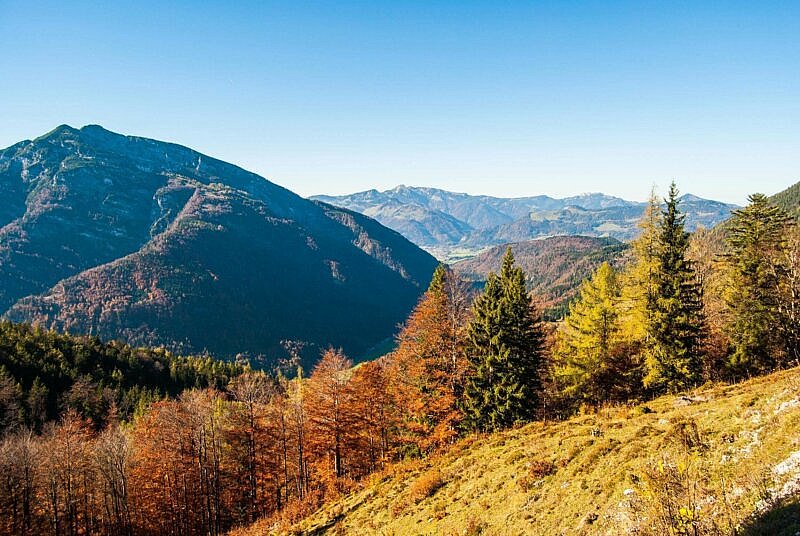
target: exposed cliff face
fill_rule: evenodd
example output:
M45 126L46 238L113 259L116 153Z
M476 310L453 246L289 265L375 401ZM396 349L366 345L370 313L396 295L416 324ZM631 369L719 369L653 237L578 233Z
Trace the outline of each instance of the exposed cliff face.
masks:
M9 200L0 211L0 306L8 318L138 343L161 344L193 351L207 350L224 356L241 352L278 356L282 340L302 340L316 350L331 344L357 355L390 336L426 286L436 261L396 233L359 214L303 199L257 175L178 145L115 134L93 125L78 130L64 125L37 140L23 142L0 152L0 187Z

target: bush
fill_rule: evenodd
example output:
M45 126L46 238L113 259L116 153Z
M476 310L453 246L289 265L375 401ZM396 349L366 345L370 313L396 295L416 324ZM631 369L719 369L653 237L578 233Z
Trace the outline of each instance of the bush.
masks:
M557 471L557 467L553 462L546 460L533 460L527 464L527 474L523 476L517 481L522 490L526 492L540 484L543 479L553 474Z
M700 455L695 452L676 456L665 455L647 467L640 481L642 488L641 499L637 508L643 516L650 531L644 530L643 535L663 535L720 536L734 533L737 522L735 515L736 510L727 500L730 496L730 490L711 485L709 475L711 469Z
M442 477L440 469L432 469L422 474L409 488L409 499L415 503L418 503L425 499L434 495L445 483Z
M545 460L534 460L528 464L528 473L531 478L542 479L555 473L557 467L552 462Z
M461 534L464 536L478 536L483 533L486 528L487 528L485 523L475 517L470 517L467 522L465 527Z
M704 450L707 446L704 442L696 422L692 419L676 419L672 421L672 427L669 435L682 447L688 451L699 450Z

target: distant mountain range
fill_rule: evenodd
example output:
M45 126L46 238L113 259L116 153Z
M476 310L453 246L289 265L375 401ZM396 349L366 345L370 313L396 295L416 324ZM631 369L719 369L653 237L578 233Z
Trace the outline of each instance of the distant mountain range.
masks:
M545 316L551 319L561 318L567 311L568 304L575 296L582 281L591 275L601 263L607 261L619 266L625 264L630 257L630 250L627 244L613 238L602 238L582 236L556 236L491 247L472 258L462 260L453 264L452 268L464 278L479 284L485 281L489 271L499 272L506 247L511 246L517 262L526 271L529 287L544 308ZM793 214L800 215L800 182L771 197L772 202ZM712 228L700 239L713 241L721 254L727 225L723 223ZM684 209L699 211L706 201L690 196L683 196Z
M431 188L399 186L383 192L373 190L342 196L315 196L314 199L362 213L401 233L410 240L443 259L454 260L461 256L472 256L477 252L495 245L551 236L574 235L615 238L626 242L637 235L637 224L647 203L629 201L599 193L594 193L560 199L543 196L516 198L500 198L488 196L477 196ZM699 226L711 227L728 218L735 205L704 199L688 194L681 197L681 208L687 215L687 227L692 231Z
M0 152L0 310L7 319L109 338L120 338L133 344L164 345L182 352L208 351L223 358L240 352L274 358L285 354L281 345L286 341L302 341L311 357L330 344L358 358L392 335L427 285L437 261L397 233L356 212L305 199L257 175L178 145L112 133L96 125L78 129L62 126L37 139L19 143Z

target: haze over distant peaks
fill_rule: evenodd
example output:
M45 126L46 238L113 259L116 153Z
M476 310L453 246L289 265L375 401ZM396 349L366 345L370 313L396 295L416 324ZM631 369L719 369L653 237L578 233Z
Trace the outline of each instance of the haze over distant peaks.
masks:
M340 196L316 196L312 198L357 211L374 218L441 258L451 259L464 255L468 256L494 245L560 235L580 235L630 240L637 235L637 224L647 203L629 201L601 193L590 193L559 199L543 195L514 198L507 198L451 192L439 189L403 185L381 192L373 190ZM681 197L681 207L687 215L687 226L691 231L700 226L711 227L726 219L736 206L687 194Z

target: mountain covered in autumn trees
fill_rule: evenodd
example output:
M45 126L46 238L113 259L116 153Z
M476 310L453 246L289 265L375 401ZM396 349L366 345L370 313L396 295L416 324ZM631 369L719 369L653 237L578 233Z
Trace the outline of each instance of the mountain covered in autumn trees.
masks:
M481 284L485 282L489 273L499 271L507 247L511 247L516 259L527 275L528 288L535 295L546 310L546 316L550 318L559 318L566 313L568 304L576 295L581 282L588 277L604 262L618 264L624 262L625 252L629 249L628 245L616 239L581 236L556 236L542 239L532 240L493 247L472 258L455 263L452 267L454 271L466 280Z
M142 345L163 345L181 352L209 351L221 358L241 353L272 358L285 355L282 345L291 340L315 357L328 344L344 348L350 355L359 356L391 336L427 286L436 260L397 233L358 213L305 199L257 175L179 145L113 133L95 124L78 129L64 125L35 140L20 142L0 152L0 309L6 319Z

